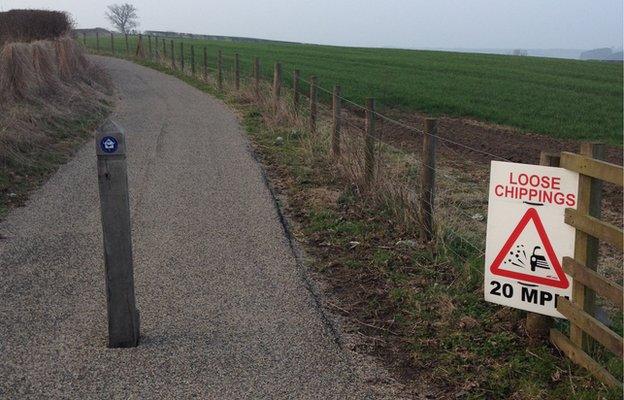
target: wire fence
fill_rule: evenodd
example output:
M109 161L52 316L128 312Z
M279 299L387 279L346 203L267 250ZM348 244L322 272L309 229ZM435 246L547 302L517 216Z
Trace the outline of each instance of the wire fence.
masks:
M422 163L420 141L423 135L434 136L442 146L450 144L464 150L476 152L500 160L504 158L438 135L370 109L341 95L335 96L342 104L339 118L342 126L341 133L340 156L334 160L341 174L357 184L368 197L391 209L396 216L407 226L420 227L422 218L420 204L428 204L434 212L434 232L427 232L429 236L434 237L459 260L466 261L484 256L486 190L482 177L474 177L469 174L459 174L451 159L440 158L435 168ZM216 85L220 75L224 91L233 89L237 75L239 80L238 87L248 89L259 84L262 99L270 98L272 89L265 74L255 73L255 60L221 52L207 55L204 49L165 38L148 38L146 51L146 39L135 36L111 36L111 38L99 38L100 44L94 43L93 37L83 38L86 46L101 52L124 56L134 56L144 53L146 58ZM317 131L319 142L326 143L328 152L334 115L331 104L315 99L317 124L326 127ZM298 96L303 100L297 116L309 117L310 110L306 110L303 103L311 104L310 88L316 88L318 97L333 98L334 92L318 82L314 84L304 77L299 77ZM436 195L432 203L423 199L420 190L420 177L424 168L433 169L436 181ZM364 182L366 173L366 139L374 142L374 182ZM283 82L293 84L294 64L282 64L282 77L286 77ZM372 133L366 130L366 113L372 114L377 129ZM458 241L472 249L471 254L460 254L454 241ZM284 93L293 92L292 86L282 88ZM260 65L266 71L272 71L273 66ZM291 95L279 100L293 102ZM109 46L103 44L110 39Z
M424 236L435 238L440 248L447 251L459 262L470 266L472 272L483 276L481 261L484 255L487 207L489 164L472 160L466 154L476 154L487 160L513 161L506 157L428 130L422 124L402 120L380 110L392 110L392 106L377 103L374 110L324 86L320 81L313 82L296 73L296 65L289 62L280 62L281 72L279 78L280 96L276 103L274 89L274 64L266 65L256 58L220 51L207 51L206 47L198 46L170 38L112 35L108 37L82 36L85 46L100 53L126 57L140 57L196 78L224 92L233 93L247 101L273 113L276 120L286 120L298 129L309 130L313 127L306 121L314 119L316 132L310 135L333 162L340 174L358 187L363 196L392 211L393 215L405 226L422 231L424 225L432 227ZM430 170L435 178L435 195L430 198L424 197L422 179L425 170ZM431 166L423 161L427 150L422 147L426 137L436 139L435 164ZM423 207L433 210L433 224L423 224ZM332 147L337 123L340 125L338 155ZM332 98L340 103L339 113L335 114ZM367 182L367 175L372 168L373 180ZM372 167L367 163L372 159L375 163ZM375 129L370 130L371 119ZM621 262L621 256L613 262Z

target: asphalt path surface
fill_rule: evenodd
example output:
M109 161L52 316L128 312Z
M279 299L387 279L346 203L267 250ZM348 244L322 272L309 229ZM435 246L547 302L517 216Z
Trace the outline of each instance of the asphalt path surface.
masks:
M0 374L0 398L145 399L241 399L245 398L312 399L367 398L371 395L355 370L352 359L341 349L312 293L307 288L303 272L293 255L272 198L236 116L219 101L170 76L122 60L96 58L108 70L118 90L118 102L113 119L126 129L137 305L141 315L141 346L133 349L107 349L103 257L94 143L89 142L34 195L25 207L13 210L0 225Z

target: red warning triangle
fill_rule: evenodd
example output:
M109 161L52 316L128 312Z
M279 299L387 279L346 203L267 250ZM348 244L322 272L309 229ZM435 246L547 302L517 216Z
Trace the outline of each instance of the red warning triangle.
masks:
M529 208L509 237L493 262L490 268L491 273L498 276L520 280L526 282L538 284L565 289L569 287L569 282L559 262L536 209L534 208ZM519 237L531 221L532 221L537 231L549 263L558 278L552 278L530 273L535 268L527 269L527 272L520 272L501 269L503 263L512 249ZM538 260L535 264L539 264Z

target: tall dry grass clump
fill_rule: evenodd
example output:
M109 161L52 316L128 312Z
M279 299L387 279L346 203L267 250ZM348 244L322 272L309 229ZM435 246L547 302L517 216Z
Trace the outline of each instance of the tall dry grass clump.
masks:
M61 87L61 82L59 78L59 74L57 65L55 61L56 54L54 49L50 42L46 41L40 41L32 43L32 48L33 66L37 80L37 84L42 92L52 94L60 91Z
M35 88L38 80L34 68L32 49L31 45L24 43L9 43L3 47L0 53L0 98L3 104L15 99L27 98L31 96L35 93Z
M19 203L28 188L33 187L55 169L88 134L91 127L106 116L110 107L111 82L105 72L86 58L83 48L72 39L66 36L55 37L45 40L10 41L3 44L0 50L0 213L7 203ZM40 30L18 29L10 38L34 39L65 32L62 28L47 27ZM4 25L0 30L7 37Z
M1 107L5 107L12 102L21 101L37 101L48 99L52 96L63 96L73 92L92 89L93 95L108 91L110 84L105 73L87 60L80 45L70 38L63 37L52 41L39 41L32 43L13 42L5 44L0 52L0 99L2 103Z

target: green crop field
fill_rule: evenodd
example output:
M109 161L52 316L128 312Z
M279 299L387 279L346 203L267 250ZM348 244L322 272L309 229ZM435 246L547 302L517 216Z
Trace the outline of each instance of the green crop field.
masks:
M240 53L243 75L250 76L253 56L260 57L262 73L267 80L272 77L273 62L280 61L283 66L284 81L290 85L292 72L296 67L306 79L311 75L318 76L320 86L330 90L335 83L341 85L344 97L362 104L365 97L375 97L382 112L387 109L424 112L433 115L464 116L561 138L601 140L613 145L622 145L623 123L623 64L541 58L410 50L341 47L282 43L184 39L186 65L190 63L190 46L194 46L198 71L201 70L203 47L207 48L210 68L215 68L217 50L222 50L225 70L233 69L234 53ZM116 51L122 55L126 49L122 36L115 40ZM99 47L104 51L110 49L110 38L102 36ZM181 39L175 38L176 57L179 57ZM135 49L137 39L130 38L130 48ZM88 38L89 47L95 47L95 38ZM162 39L160 39L156 47L162 52ZM170 55L170 40L167 38L167 54Z

